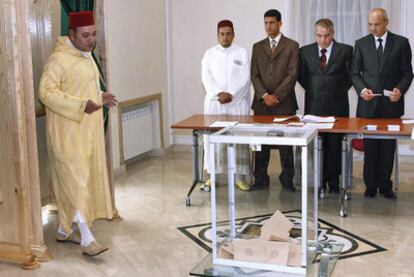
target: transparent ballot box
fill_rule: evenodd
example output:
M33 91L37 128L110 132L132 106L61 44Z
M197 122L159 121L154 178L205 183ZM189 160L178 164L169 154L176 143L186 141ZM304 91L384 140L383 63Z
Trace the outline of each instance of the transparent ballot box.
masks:
M211 182L211 210L212 224L211 228L212 258L212 264L216 266L226 266L246 269L289 273L304 275L317 254L308 247L317 243L318 231L317 225L318 209L319 162L317 130L300 127L290 127L272 124L239 124L221 130L208 136L207 142L209 146L208 157ZM296 150L300 149L301 189L294 192L281 191L275 198L274 190L266 189L262 191L242 192L236 189L236 183L241 180L250 183L254 180L242 180L252 175L249 161L253 160L251 153L260 151L265 144L273 149L282 146L293 146ZM243 210L243 216L236 213ZM292 205L297 208L292 212ZM270 185L274 185L273 178ZM290 211L286 211L288 206Z

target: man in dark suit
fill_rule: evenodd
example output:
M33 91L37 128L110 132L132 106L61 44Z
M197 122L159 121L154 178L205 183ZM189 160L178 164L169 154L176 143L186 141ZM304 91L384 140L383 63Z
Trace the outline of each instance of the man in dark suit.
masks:
M404 95L410 87L413 77L411 60L412 56L409 42L407 38L394 34L387 30L388 18L386 11L380 8L376 8L371 11L368 17L368 24L370 34L356 41L352 64L352 81L358 95L357 117L372 118L400 118L404 113ZM391 175L393 166L396 140L364 139L365 152L364 161L364 181L366 186L365 197L375 197L378 189L388 200L397 198L392 189ZM391 91L389 96L384 96L384 90Z
M297 103L294 89L298 73L298 43L284 36L280 32L280 28L282 24L280 12L274 9L266 12L264 16L265 27L268 37L254 44L252 53L251 72L252 82L255 90L255 94L252 106L255 115L295 115L297 108ZM289 191L296 191L293 182L294 171L293 154L293 149L289 146L278 146L282 170L279 179L285 189ZM267 172L270 154L270 146L263 145L261 151L256 152L254 173L255 177L255 182L252 188L257 188L263 186L268 186L270 181Z
M334 27L332 21L326 18L318 20L315 24L315 32L316 42L305 46L299 50L300 64L299 77L298 81L305 90L305 114L309 114L323 116L334 116L349 117L349 112L348 91L352 85L350 72L351 68L352 54L352 47L348 45L336 42L333 38L334 34ZM326 188L326 183L329 183L329 192L339 193L339 176L341 168L341 141L343 136L338 134L325 134L323 137L323 187Z

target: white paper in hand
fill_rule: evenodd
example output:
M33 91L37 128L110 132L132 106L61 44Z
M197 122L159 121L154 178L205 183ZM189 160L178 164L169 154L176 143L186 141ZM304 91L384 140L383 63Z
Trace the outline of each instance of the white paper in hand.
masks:
M389 97L390 97L393 92L389 90L384 89L383 91L384 95L384 96Z

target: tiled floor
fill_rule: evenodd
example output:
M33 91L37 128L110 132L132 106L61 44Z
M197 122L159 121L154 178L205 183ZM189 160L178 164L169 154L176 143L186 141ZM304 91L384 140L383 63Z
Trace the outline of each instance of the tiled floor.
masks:
M186 207L184 199L191 180L191 148L187 146L176 146L166 150L165 155L147 158L128 166L125 176L116 179L116 198L119 211L124 218L122 222L97 221L93 228L93 232L98 240L110 247L109 251L92 259L81 255L79 246L56 243L54 235L57 223L57 215L50 214L45 229L46 242L54 259L34 271L22 271L18 265L0 262L0 276L118 276L163 277L186 276L207 253L200 247L177 230L176 227L208 222L210 221L210 194L196 189L193 194L191 207ZM355 187L349 207L349 216L345 218L338 217L338 198L330 195L319 203L319 217L389 250L388 251L342 260L337 263L333 276L414 276L414 163L403 159L400 170L401 183L397 201L392 201L382 198L364 200L361 176L361 162L356 162L354 168L354 176ZM269 190L246 192L237 191L236 200L239 204L237 217L243 217L271 213L277 210L290 210L300 208L300 193L289 193L281 190L277 179L278 159L272 158L271 167L271 185ZM224 207L219 207L220 212L224 214Z

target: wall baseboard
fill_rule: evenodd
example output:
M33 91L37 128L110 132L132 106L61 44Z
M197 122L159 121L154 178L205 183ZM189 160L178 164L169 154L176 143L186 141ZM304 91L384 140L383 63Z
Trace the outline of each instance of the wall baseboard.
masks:
M121 165L121 166L115 169L114 170L113 175L114 173L114 178L115 180L121 177L125 176L126 171L126 167L125 165Z

